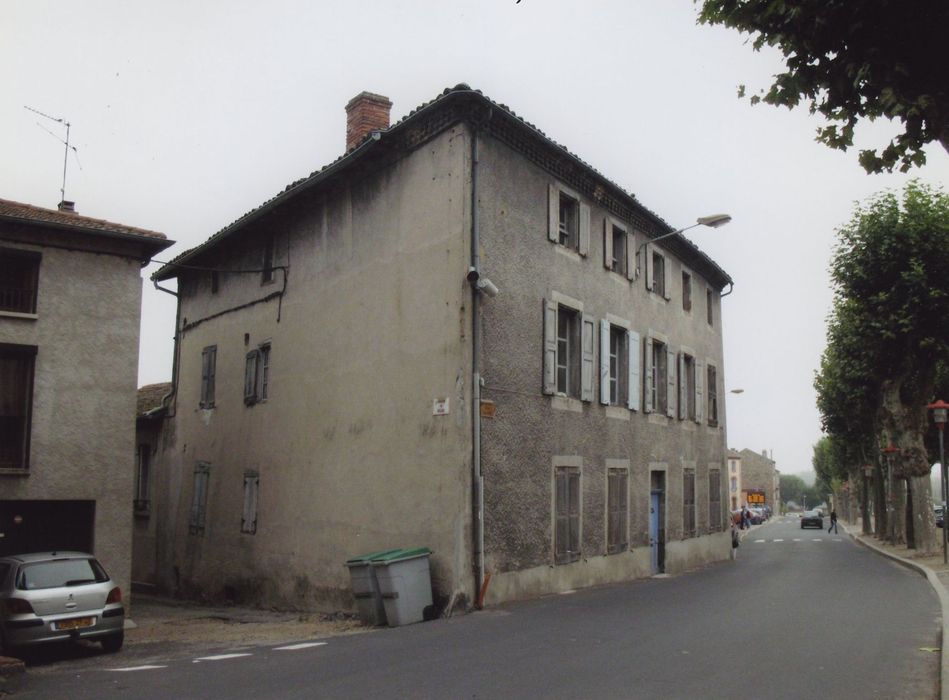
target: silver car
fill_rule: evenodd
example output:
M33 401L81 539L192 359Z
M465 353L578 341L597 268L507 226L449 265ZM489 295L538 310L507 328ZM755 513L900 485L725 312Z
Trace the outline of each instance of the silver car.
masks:
M6 654L15 649L55 641L82 639L100 641L105 652L117 652L123 644L125 612L120 589L92 555L78 552L45 552L10 556L0 558L0 645Z

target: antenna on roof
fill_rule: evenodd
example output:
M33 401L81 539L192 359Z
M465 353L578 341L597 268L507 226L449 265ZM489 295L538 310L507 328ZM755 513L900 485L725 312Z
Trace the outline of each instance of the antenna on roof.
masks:
M78 158L78 151L75 146L70 146L69 142L71 123L62 118L53 117L34 108L24 105L24 108L45 118L64 125L66 129L66 139L64 140L44 127L37 121L37 125L65 145L63 176L63 180L61 190L61 203L66 202L65 193L66 175L69 151L72 150L77 160L77 164L81 170L81 164Z

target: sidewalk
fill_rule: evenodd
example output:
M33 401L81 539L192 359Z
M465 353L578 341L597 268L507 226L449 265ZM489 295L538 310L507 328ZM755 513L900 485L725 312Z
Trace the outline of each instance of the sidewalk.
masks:
M925 556L915 550L909 549L904 545L893 545L878 539L872 535L863 535L861 523L849 523L841 520L837 523L843 531L858 543L911 569L926 577L939 599L942 612L942 632L940 674L940 699L949 700L949 656L946 652L946 645L949 641L949 564L944 563L941 542L936 554ZM941 539L941 530L937 530Z

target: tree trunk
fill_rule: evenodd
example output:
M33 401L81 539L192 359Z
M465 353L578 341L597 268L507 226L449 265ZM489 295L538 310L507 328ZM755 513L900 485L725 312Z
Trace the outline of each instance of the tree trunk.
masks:
M873 481L874 509L875 514L874 523L874 533L878 539L883 539L888 531L887 526L888 521L886 507L885 474L879 462L877 461Z
M932 503L931 479L928 474L924 476L914 476L908 478L909 487L913 505L912 514L912 524L916 549L920 552L929 555L936 553L940 543L936 536L937 531Z
M905 500L905 508L904 517L906 536L906 544L908 549L916 549L916 545L913 518L913 506L914 500L910 489ZM904 489L908 489L909 485L908 480L905 480Z
M906 496L905 481L900 478L894 477L891 479L892 487L892 492L890 498L888 513L888 540L894 544L906 544L905 519L899 515L905 511L905 500Z
M870 515L870 481L864 475L861 491L861 504L862 526L862 531L864 535L868 535L872 533Z

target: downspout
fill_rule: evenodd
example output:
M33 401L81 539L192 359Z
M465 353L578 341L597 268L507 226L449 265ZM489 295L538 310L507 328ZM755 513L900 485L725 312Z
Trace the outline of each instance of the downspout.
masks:
M480 255L478 169L479 145L478 134L479 128L477 124L472 124L471 149L471 248L469 274L468 278L471 283L472 300L472 462L475 512L473 512L476 597L476 607L481 608L483 604L484 567L483 476L481 469L481 379L480 370L482 325L480 315L480 293L475 285L480 274Z
M155 289L174 296L176 300L176 311L174 340L172 373L171 388L169 392L161 398L160 406L165 406L165 402L174 395L176 404L177 394L177 379L179 359L179 335L181 306L180 295L175 292L160 286L156 280L153 280L153 285ZM177 413L173 407L168 415L173 416Z

